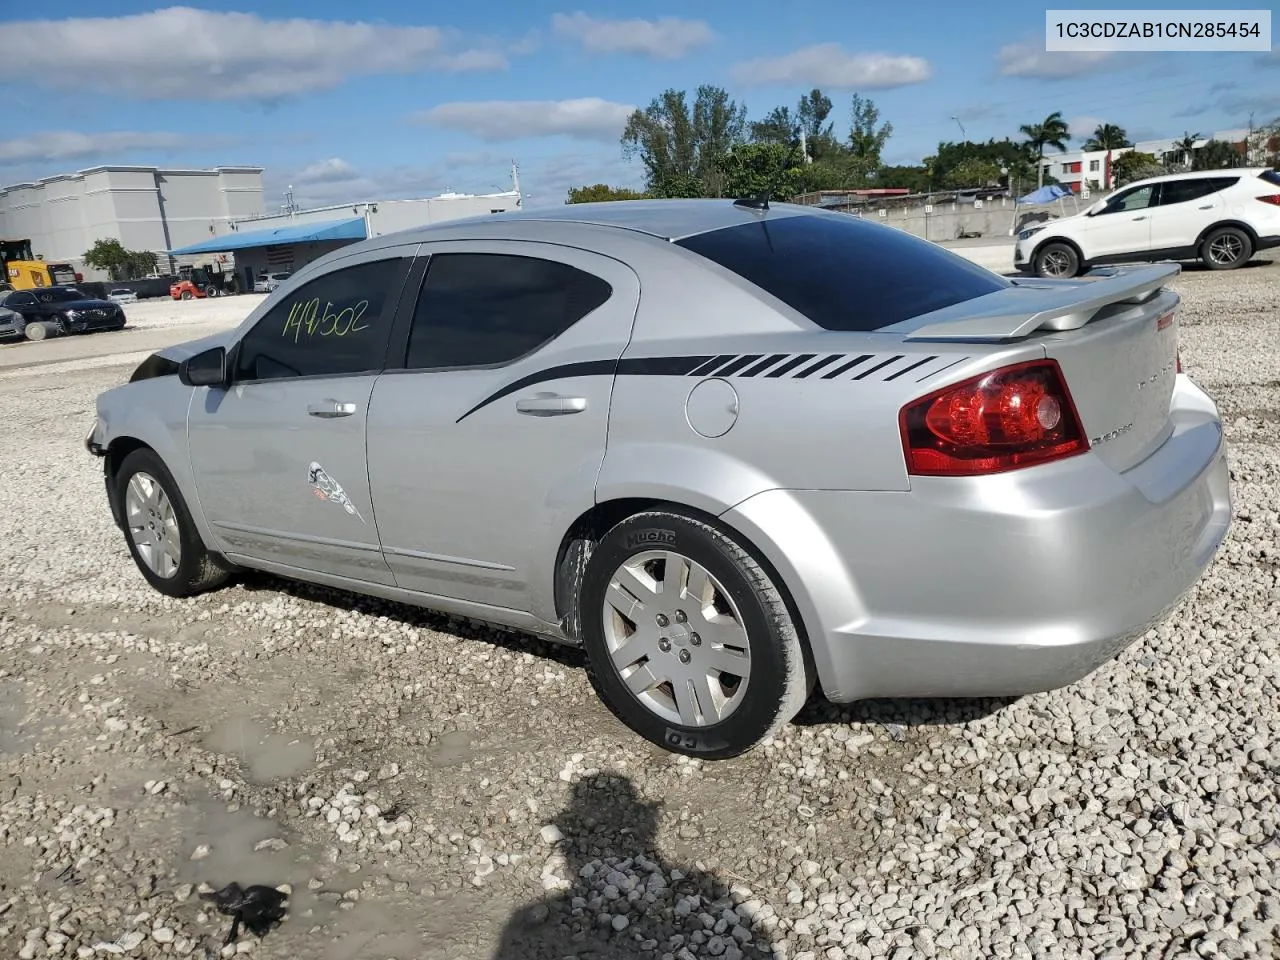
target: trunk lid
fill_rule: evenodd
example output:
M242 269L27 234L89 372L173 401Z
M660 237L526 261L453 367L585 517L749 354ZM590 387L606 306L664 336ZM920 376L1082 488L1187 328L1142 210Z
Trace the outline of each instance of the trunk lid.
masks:
M907 341L928 340L1004 343L1012 341L1034 342L1059 364L1093 453L1114 469L1122 472L1141 462L1166 440L1172 428L1168 418L1177 365L1177 295L1163 284L1181 270L1175 263L1108 271L1093 279L1058 281L1025 281L984 298L916 319L904 334Z

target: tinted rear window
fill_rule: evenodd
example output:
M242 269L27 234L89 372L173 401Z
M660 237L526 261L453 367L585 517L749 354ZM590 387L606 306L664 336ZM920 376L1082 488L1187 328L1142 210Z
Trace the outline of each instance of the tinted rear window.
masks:
M1280 172L1273 170L1263 171L1260 178L1276 186L1280 186Z
M942 248L898 230L848 215L815 216L804 215L754 222L704 233L677 241L680 246L708 258L763 289L825 329L843 331L872 331L1008 287L1010 282Z

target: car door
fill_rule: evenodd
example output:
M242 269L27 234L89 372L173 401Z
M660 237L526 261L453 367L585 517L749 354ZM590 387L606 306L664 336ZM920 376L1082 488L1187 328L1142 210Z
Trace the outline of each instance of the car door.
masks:
M1238 177L1215 177L1206 176L1167 181L1163 184L1158 203L1150 209L1151 247L1157 251L1185 251L1193 248L1204 230L1225 216L1225 206L1221 190L1237 181Z
M573 519L594 504L595 479L604 456L614 370L630 338L639 298L639 280L630 268L615 260L577 249L541 243L462 241L423 246L430 258L406 338L403 370L389 370L376 384L370 410L368 449L371 488L385 557L401 587L480 605L521 611L552 622L553 573L559 539Z
M384 584L394 583L382 556L368 487L365 442L368 404L375 381L384 364L392 323L417 244L354 255L331 264L326 272L290 291L256 323L228 353L232 380L228 389L196 388L187 418L190 454L201 509L227 556L282 568L279 572L307 571Z
M1100 257L1121 257L1127 254L1144 254L1150 249L1150 224L1149 209L1156 201L1160 184L1148 184L1123 190L1109 198L1103 209L1088 219L1086 258L1091 260Z

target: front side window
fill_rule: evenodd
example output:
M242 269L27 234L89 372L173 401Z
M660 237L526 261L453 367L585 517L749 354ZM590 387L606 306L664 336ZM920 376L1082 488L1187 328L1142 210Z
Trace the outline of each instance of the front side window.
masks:
M527 256L481 253L433 253L413 317L406 362L408 369L478 367L506 364L526 355L554 339L608 300L613 289L601 278L564 263Z
M236 380L258 380L318 376L333 376L382 370L390 325L407 260L394 257L335 270L304 285L262 317L239 345L233 374Z
M1102 212L1109 213L1124 212L1145 209L1150 206L1156 191L1156 185L1150 184L1115 196L1107 205Z

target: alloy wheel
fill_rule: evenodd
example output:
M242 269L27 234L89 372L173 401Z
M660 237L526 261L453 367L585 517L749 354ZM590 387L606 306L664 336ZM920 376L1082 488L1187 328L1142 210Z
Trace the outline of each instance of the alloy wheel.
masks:
M170 500L163 488L150 474L139 472L130 477L125 498L126 520L130 537L144 563L155 575L167 579L175 575L181 562L181 538L177 517Z
M1243 253L1244 245L1239 237L1231 233L1224 233L1213 240L1209 245L1208 253L1211 260L1218 265L1229 265L1235 262Z

